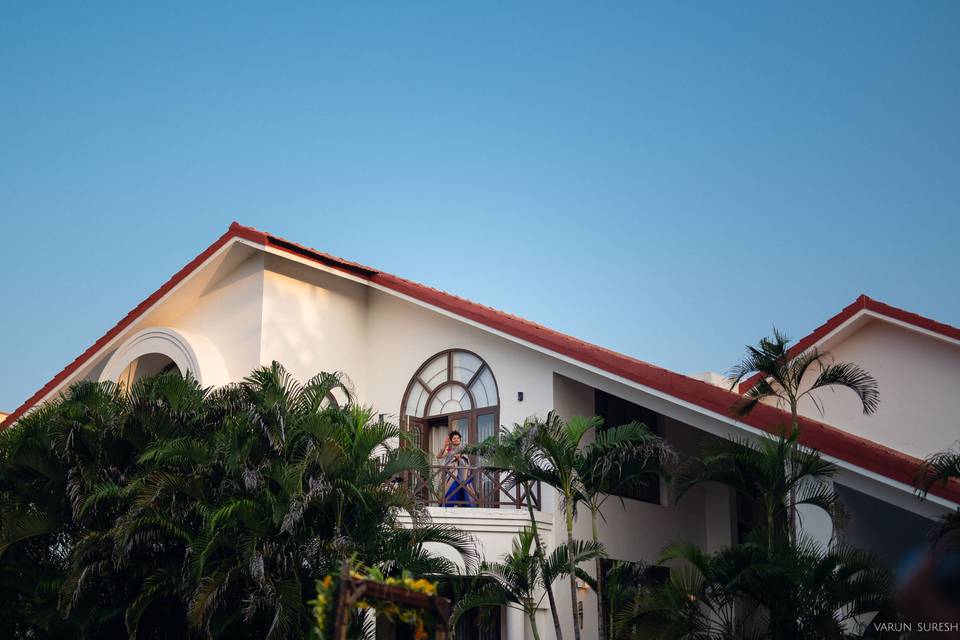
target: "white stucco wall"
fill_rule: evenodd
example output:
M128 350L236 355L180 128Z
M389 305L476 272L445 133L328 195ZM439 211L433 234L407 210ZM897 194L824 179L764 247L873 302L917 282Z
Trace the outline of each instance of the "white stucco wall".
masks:
M229 381L240 380L259 365L261 325L264 273L264 256L260 253L255 253L235 267L221 273L204 287L186 299L177 299L170 302L167 307L155 314L158 322L172 328L182 330L185 335L196 335L211 341L222 359Z
M504 425L511 425L533 415L543 415L553 407L551 359L537 352L449 317L379 291L370 291L367 323L368 348L366 352L367 382L361 395L369 402L393 415L399 414L402 396L407 384L420 365L433 355L446 349L459 348L472 351L485 360L495 376L500 397L500 422ZM519 402L517 393L523 391L525 400Z
M335 275L273 256L268 256L264 273L262 325L260 331L260 364L267 365L275 359L302 382L318 373L338 371L346 373L361 397L365 397L367 366L367 303L369 289L363 285Z
M837 344L829 345L829 351L836 360L856 363L872 374L879 381L880 405L878 411L870 416L863 415L859 401L853 393L841 388L835 392L823 391L816 395L825 408L822 416L810 400L805 400L801 406L801 414L841 427L847 431L917 457L923 457L955 445L960 439L960 358L960 348L938 339L879 320L872 320Z

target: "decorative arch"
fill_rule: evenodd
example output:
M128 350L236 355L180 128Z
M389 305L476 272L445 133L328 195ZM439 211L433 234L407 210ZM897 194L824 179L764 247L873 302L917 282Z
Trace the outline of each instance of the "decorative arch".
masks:
M132 364L139 362L150 362L153 368L169 368L168 360L183 374L191 373L204 387L225 384L228 380L223 360L215 346L208 340L199 336L191 336L181 331L166 327L151 327L134 334L118 347L106 364L100 376L100 381L118 381L125 375Z
M462 349L449 349L431 356L418 368L406 387L401 406L401 423L406 425L420 447L435 455L447 432L454 430L460 431L467 443L478 442L494 434L499 423L499 395L497 382L490 366L476 353Z

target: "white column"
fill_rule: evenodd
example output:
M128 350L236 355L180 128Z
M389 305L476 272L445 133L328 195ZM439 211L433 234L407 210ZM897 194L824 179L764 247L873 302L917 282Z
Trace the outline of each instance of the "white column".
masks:
M506 636L505 640L524 640L525 634L526 619L524 613L520 610L509 606L506 610Z

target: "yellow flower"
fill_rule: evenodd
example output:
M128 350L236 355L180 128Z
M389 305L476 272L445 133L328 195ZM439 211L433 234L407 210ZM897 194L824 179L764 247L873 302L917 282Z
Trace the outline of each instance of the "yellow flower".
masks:
M323 587L328 590L332 588L333 581L331 576L328 575L323 578L322 583Z

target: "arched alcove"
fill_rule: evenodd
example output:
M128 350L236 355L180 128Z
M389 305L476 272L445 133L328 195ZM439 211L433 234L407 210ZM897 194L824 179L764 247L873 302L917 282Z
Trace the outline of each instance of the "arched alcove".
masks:
M134 334L118 347L105 366L99 379L131 384L144 376L175 369L185 376L189 372L204 386L224 385L228 380L223 360L215 346L207 339L167 327L151 327Z
M170 371L178 371L182 376L184 372L180 370L176 363L169 356L158 353L148 353L135 359L128 364L119 375L116 381L122 385L128 387L145 377Z

